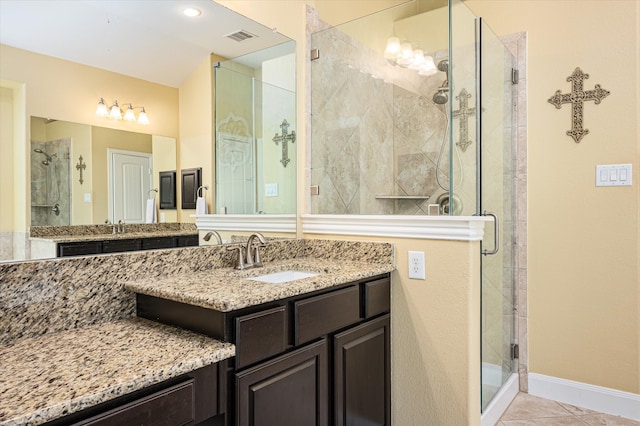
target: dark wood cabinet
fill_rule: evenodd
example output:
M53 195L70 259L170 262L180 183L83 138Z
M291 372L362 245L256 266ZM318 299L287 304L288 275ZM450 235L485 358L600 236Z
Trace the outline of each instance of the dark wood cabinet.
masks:
M131 251L160 249L195 246L199 246L199 238L197 234L189 235L158 237L138 238L118 239L57 243L57 257L78 256L96 254L124 252Z
M333 384L334 426L386 426L390 424L390 321L388 314L365 323L334 336L333 353L334 370L333 375Z
M102 242L102 253L112 253L119 252L136 251L142 249L142 244L140 239L121 239L117 240L106 240Z
M324 426L328 424L328 376L326 339L317 342L236 374L236 426L313 426L311 425Z
M390 426L390 275L384 275L229 312L222 312L141 294L137 294L137 312L138 316L189 329L236 344L236 355L227 372L227 425L245 426L300 425Z
M163 425L168 426L191 425L203 423L219 425L223 424L226 401L221 404L219 400L220 393L226 392L226 382L227 360L216 364L212 364L183 375L113 399L92 407L46 423L47 426L111 426L134 425L154 426Z
M177 237L154 237L152 238L145 238L141 240L142 250L149 250L156 249L171 248L176 247L176 243L175 238Z
M57 251L57 257L78 256L96 254L98 254L102 252L101 242L97 241L89 241L87 242L80 242L62 243L58 244Z

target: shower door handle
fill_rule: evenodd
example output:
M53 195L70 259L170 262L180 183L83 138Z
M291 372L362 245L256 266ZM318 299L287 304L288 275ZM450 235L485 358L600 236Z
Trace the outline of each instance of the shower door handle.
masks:
M493 217L495 225L494 228L494 247L492 251L487 250L483 250L482 253L484 255L494 255L498 253L499 249L499 220L496 214L485 210L482 216L489 216Z

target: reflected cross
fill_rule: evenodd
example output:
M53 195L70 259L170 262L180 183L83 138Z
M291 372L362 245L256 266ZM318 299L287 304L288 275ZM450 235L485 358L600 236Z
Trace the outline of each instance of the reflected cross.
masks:
M589 130L583 128L583 107L584 101L593 100L595 104L599 104L601 100L610 94L610 92L601 88L600 84L596 84L593 90L584 91L583 86L584 80L589 78L589 74L584 73L578 66L571 75L566 80L572 83L572 89L570 93L561 94L561 90L557 90L554 96L548 99L548 102L552 104L559 110L562 104L568 103L572 104L572 129L565 133L572 137L578 144L584 135L589 134Z
M296 133L294 129L291 133L288 133L289 124L285 118L280 126L282 133L281 135L276 134L272 140L274 141L277 146L282 141L282 158L280 161L285 168L290 161L288 154L288 142L295 143L296 139Z
M80 175L79 182L82 185L84 181L83 178L83 170L87 169L86 168L86 163L83 163L83 158L80 154L78 164L76 164L75 168L78 170Z
M456 100L459 100L459 108L457 111L453 111L453 118L460 118L460 140L456 143L464 153L471 143L468 133L468 117L475 115L475 108L468 108L468 100L472 96L463 88L458 96L456 96Z

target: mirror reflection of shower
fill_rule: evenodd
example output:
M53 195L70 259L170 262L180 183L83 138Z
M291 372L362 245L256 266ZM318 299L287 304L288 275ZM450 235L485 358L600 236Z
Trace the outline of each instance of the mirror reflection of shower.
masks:
M43 160L41 163L46 166L50 165L50 164L53 159L52 157L56 157L58 155L56 154L50 155L41 149L37 148L33 150L35 151L34 152L42 154L46 157L46 160Z
M32 225L39 226L57 226L70 224L71 197L68 189L70 176L70 155L71 139L67 138L44 142L32 141L31 170L31 207Z

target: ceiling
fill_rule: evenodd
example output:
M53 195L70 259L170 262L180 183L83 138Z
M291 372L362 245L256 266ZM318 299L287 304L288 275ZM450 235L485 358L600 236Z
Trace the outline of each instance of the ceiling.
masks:
M26 50L83 64L173 87L179 87L210 52L231 59L289 41L286 37L210 0L0 0L0 43ZM239 30L244 30L258 36L241 42L235 41L225 36ZM186 17L182 12L187 7L195 7L203 13L195 18ZM250 54L245 60L252 60Z

